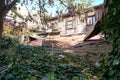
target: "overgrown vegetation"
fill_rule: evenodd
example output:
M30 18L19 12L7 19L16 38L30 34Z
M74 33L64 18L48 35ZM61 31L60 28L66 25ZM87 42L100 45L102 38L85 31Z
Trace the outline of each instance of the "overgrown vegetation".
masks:
M12 38L9 36L3 36L2 39L3 40L1 45L0 45L3 50L15 48L18 44L18 39L16 38Z
M102 80L119 80L120 78L120 24L119 26L120 22L120 14L119 16L120 10L120 0L110 0L111 2L109 6L108 11L104 18L103 23L104 28L104 32L106 35L107 39L112 46L112 50L110 54L109 52L109 56L105 59L104 60L104 64L105 66L103 68L103 72L104 74Z
M2 53L0 56L0 80L83 80L94 79L98 80L99 74L96 73L98 73L100 68L95 66L95 63L90 60L90 57L95 54L90 53L92 54L84 56L75 55L71 55L66 53L59 53L51 54L47 52L45 47L38 47L21 45L16 41L15 41L16 39L9 37L4 37L3 41L1 47L2 45ZM7 46L8 44L9 42L9 46ZM4 48L7 47L6 49Z

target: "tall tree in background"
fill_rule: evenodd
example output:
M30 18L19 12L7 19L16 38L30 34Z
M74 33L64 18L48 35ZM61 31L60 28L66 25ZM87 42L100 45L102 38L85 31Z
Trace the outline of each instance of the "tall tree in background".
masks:
M67 9L64 11L67 11L68 14L74 15L78 15L81 16L79 15L84 14L92 10L92 8L91 7L94 0L79 0L81 1L75 0L58 0L62 6L63 5L65 8L63 9ZM60 11L60 13L61 13L61 12ZM87 18L87 15L86 16Z

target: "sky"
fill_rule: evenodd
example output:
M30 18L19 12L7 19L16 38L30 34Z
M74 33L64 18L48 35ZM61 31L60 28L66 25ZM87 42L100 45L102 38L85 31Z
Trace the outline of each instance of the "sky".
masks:
M94 0L93 5L98 5L102 3L103 3L104 0Z
M63 8L59 5L53 7L47 6L46 8L48 12L47 14L50 15L51 13L53 17L57 15L56 12L56 10L60 10L60 8ZM102 4L104 0L94 0L93 5L97 5ZM23 14L27 14L27 10L26 10L25 6L21 6L22 9L19 11ZM55 4L59 4L59 2L55 2ZM30 5L27 7L30 8L32 6ZM19 4L19 6L20 6L20 5Z
M55 11L59 9L57 7L51 8L49 6L47 10L50 12L48 13L49 15L52 14L52 16L56 16L56 15ZM102 4L104 0L94 0L93 5L97 5ZM57 2L56 3L57 5Z

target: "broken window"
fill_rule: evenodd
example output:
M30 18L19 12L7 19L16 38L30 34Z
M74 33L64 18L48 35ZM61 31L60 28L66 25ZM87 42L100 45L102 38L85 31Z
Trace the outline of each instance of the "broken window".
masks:
M91 25L95 24L95 16L91 16L87 18L87 25Z
M66 29L74 29L75 27L75 23L76 25L75 20L69 20L71 21L67 21L66 24Z

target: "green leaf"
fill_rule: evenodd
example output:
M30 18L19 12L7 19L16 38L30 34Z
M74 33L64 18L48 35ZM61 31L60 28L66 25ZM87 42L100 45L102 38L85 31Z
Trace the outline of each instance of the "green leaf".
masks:
M109 70L108 75L111 76L115 73L115 70Z
M120 59L114 59L113 63L113 67L114 65L118 65L120 63L119 60Z
M37 80L37 78L33 76L30 77L25 80Z
M74 80L79 80L79 78L75 76L71 79Z
M48 73L47 76L50 80L55 80L55 74L53 73Z

